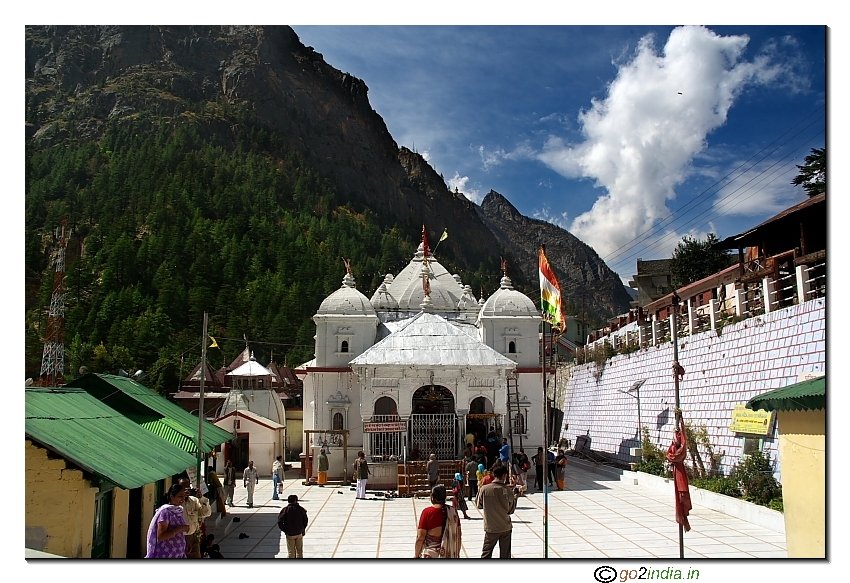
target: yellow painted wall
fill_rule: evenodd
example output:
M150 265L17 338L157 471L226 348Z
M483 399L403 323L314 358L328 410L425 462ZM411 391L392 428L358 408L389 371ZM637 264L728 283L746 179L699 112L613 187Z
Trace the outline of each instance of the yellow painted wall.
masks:
M780 436L779 444L787 550L790 558L810 557L825 558L825 410L813 411L782 411L778 413Z
M110 546L110 556L113 558L126 558L127 554L127 539L129 508L129 491L117 487L112 490L113 498L111 543Z
M297 460L298 454L302 452L303 448L303 410L299 409L292 409L286 408L286 434L288 438L293 455L292 459Z
M142 487L142 510L140 547L141 556L144 557L147 551L147 533L152 519L159 504L158 496L155 496L156 483L151 483ZM165 479L165 490L167 491L172 484L172 479L169 477Z
M25 521L27 541L35 546L42 546L38 550L66 557L87 558L91 557L95 499L98 489L93 487L80 470L69 469L64 459L50 459L45 449L25 439Z

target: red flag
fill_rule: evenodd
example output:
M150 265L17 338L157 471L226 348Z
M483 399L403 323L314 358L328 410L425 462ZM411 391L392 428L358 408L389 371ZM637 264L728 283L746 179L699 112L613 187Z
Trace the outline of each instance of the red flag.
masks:
M428 257L429 253L429 246L427 236L426 227L423 223L422 232L422 239L424 256L424 260L427 262Z
M686 532L690 530L690 526L687 517L692 507L689 491L689 486L684 464L687 453L687 444L685 435L683 429L677 428L674 435L674 439L669 448L666 455L672 466L675 496L676 522L682 525Z

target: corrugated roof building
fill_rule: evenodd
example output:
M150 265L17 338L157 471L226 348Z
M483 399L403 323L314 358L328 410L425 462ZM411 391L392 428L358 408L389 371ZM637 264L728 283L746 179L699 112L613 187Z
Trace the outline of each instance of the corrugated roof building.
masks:
M88 373L71 382L66 386L81 388L94 397L159 436L189 453L197 453L196 445L200 419L142 385L131 378L115 375ZM203 443L205 453L211 452L218 446L232 439L232 434L204 420Z
M195 465L195 457L136 423L81 389L72 387L52 388L25 387L25 535L27 548L67 557L140 557L142 534L152 514L159 483L164 487L172 477Z

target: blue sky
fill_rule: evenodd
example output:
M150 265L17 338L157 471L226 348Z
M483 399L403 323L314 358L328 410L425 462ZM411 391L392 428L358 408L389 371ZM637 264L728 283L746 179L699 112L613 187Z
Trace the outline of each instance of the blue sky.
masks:
M372 106L383 118L396 142L423 154L449 184L477 203L492 189L504 195L524 214L556 223L587 242L626 282L634 272L636 259L668 258L683 235L702 237L711 231L723 238L748 228L806 197L802 189L789 185L810 148L826 145L825 31L822 26L293 26L302 41L322 53L329 64L366 81Z

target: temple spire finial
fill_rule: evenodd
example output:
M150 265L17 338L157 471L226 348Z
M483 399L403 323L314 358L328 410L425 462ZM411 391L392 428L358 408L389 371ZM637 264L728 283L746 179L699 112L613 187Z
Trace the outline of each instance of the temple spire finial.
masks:
M423 263L428 264L428 258L430 250L429 247L426 228L426 224L423 224L422 231L423 260Z

